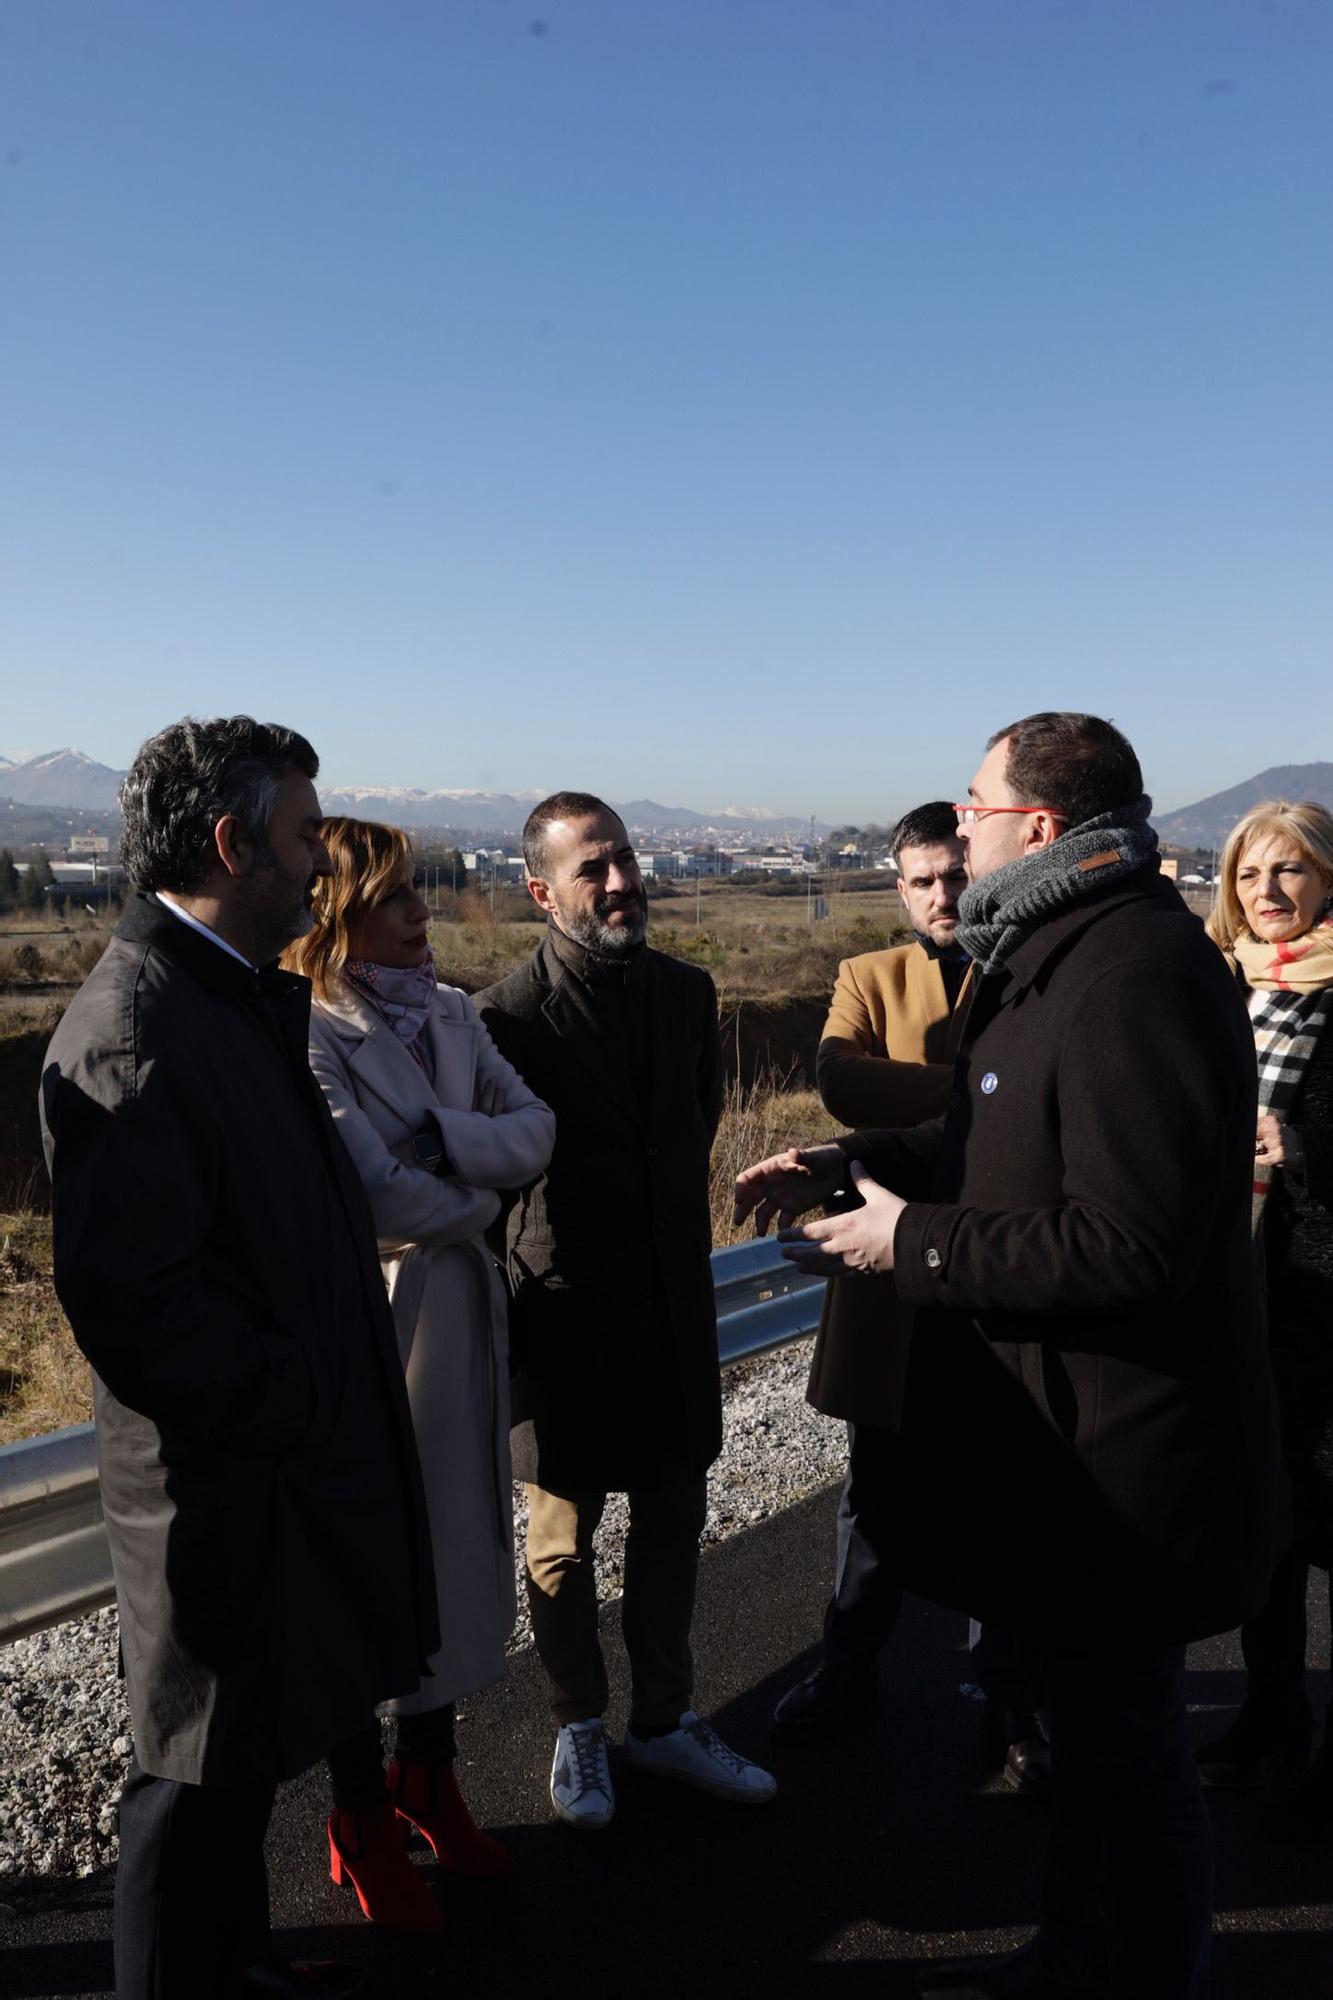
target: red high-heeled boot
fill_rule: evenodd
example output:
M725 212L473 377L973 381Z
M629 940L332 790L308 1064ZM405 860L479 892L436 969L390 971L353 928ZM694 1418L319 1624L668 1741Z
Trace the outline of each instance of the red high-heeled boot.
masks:
M390 1796L401 1818L417 1827L430 1844L442 1869L469 1877L505 1877L514 1873L514 1862L508 1851L475 1823L457 1785L452 1763L446 1762L432 1766L393 1759L385 1776Z
M361 1813L335 1808L328 1820L331 1877L336 1886L350 1881L364 1915L373 1923L391 1929L422 1933L440 1933L446 1928L444 1913L427 1883L408 1855L403 1832L391 1803L386 1803Z

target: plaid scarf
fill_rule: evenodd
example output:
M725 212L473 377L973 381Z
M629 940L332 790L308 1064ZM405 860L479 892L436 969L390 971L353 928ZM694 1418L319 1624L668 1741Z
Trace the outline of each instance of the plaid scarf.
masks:
M1278 946L1241 931L1233 943L1234 956L1250 988L1249 1010L1255 1039L1260 1107L1289 1124L1300 1099L1307 1069L1333 1009L1333 918L1326 918L1302 938ZM1276 1169L1256 1160L1253 1179L1252 1227L1259 1234Z

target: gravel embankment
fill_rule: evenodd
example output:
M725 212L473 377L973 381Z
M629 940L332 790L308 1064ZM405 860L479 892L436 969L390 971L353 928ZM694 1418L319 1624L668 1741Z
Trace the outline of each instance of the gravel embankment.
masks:
M111 1608L0 1649L0 1907L56 1890L60 1880L87 1875L115 1860L115 1806L130 1752L129 1722L117 1669L116 1614ZM735 1366L724 1374L725 1445L710 1478L706 1546L740 1532L840 1476L845 1452L843 1428L815 1415L803 1401L811 1343L806 1341L758 1361ZM599 1536L599 1588L604 1600L620 1594L621 1554L626 1521L624 1497L611 1498ZM527 1645L530 1636L521 1581L519 1619L511 1647ZM522 1493L516 1491L516 1523L521 1553Z

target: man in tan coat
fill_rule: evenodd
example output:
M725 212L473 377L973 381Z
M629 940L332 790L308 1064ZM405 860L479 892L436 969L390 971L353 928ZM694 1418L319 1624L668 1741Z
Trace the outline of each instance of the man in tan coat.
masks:
M958 900L968 881L953 805L934 801L905 814L894 831L898 894L915 932L913 942L842 961L817 1060L817 1080L824 1107L850 1128L906 1128L945 1113L971 985L970 962L955 941ZM808 1740L825 1735L873 1699L875 1659L897 1623L902 1595L892 1558L893 1525L880 1507L884 1466L894 1447L911 1333L911 1311L901 1304L892 1279L872 1277L830 1283L807 1393L813 1407L848 1424L849 1465L837 1516L835 1586L825 1614L823 1658L813 1673L782 1696L774 1713L776 1733ZM995 1754L1014 1788L1037 1789L1044 1775L1026 1668L1001 1634L973 1626L973 1672L984 1685L991 1705Z

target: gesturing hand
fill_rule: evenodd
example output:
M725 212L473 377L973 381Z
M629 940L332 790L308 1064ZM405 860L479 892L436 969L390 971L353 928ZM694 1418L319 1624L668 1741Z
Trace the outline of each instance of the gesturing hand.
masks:
M846 1178L846 1158L836 1145L799 1149L791 1148L745 1169L735 1183L734 1223L738 1226L753 1212L757 1235L763 1236L775 1214L782 1228L807 1209L827 1202Z
M807 1273L829 1278L891 1272L894 1267L894 1238L898 1220L907 1203L901 1197L881 1185L853 1161L850 1176L865 1205L855 1210L780 1231L783 1256Z

